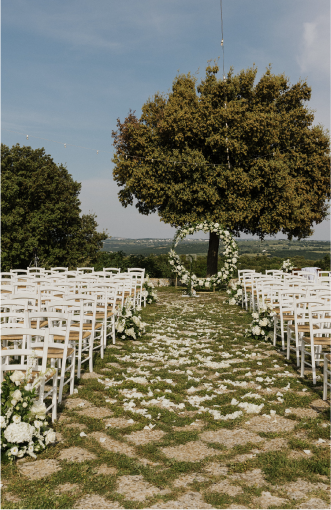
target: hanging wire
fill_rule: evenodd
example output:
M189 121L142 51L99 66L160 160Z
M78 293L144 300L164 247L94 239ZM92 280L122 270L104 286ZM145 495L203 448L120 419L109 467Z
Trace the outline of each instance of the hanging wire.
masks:
M220 0L221 20L221 41L223 60L223 80L224 84L226 82L225 73L225 63L224 42L224 38L223 21L222 4L222 0ZM227 164L229 169L231 168L229 155L228 142L228 125L226 121L225 125L226 129L226 144ZM224 107L226 111L227 109L227 87L225 87L225 100Z
M225 82L225 64L224 47L224 39L223 26L223 22L222 5L222 0L220 0L221 18L221 43L223 58L223 79Z

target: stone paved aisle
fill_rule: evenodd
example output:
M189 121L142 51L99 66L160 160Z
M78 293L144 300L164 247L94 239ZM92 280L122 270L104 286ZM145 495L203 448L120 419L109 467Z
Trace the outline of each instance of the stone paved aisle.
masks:
M321 386L314 388L309 379L299 379L295 366L285 363L284 356L268 344L254 342L244 337L244 331L252 317L242 309L224 304L225 294L204 294L194 299L183 298L179 289L166 289L159 293L159 303L143 310L143 318L150 326L146 335L140 342L129 342L107 348L104 360L96 358L94 373L85 373L78 387L78 393L66 399L57 424L58 443L50 447L34 461L24 459L16 464L3 466L3 481L2 508L300 508L329 508L329 442L328 406L321 399Z

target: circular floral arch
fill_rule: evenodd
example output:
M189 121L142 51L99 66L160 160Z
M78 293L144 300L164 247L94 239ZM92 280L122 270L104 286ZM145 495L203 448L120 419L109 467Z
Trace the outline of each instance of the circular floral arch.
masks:
M220 224L208 221L190 224L178 229L175 235L173 246L169 253L169 262L182 283L188 284L192 289L196 287L205 288L209 288L216 287L225 282L229 281L236 269L238 257L238 246L229 231L225 230ZM181 262L180 258L175 251L175 249L181 239L184 239L188 234L192 234L201 230L205 233L212 232L216 233L224 244L225 249L222 254L226 257L224 265L217 274L206 278L200 278L188 271Z

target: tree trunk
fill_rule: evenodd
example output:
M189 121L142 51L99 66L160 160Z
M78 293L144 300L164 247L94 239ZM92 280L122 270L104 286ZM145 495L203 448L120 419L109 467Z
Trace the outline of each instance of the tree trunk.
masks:
M214 232L210 232L209 245L207 259L207 277L217 274L218 270L218 258L219 240L219 236Z

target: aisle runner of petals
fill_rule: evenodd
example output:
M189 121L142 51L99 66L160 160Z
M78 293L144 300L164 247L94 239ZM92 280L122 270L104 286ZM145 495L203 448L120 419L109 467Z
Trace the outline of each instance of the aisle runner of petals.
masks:
M95 373L84 373L78 392L66 401L65 408L56 427L61 440L33 461L18 463L8 480L5 468L3 476L5 482L4 501L30 508L43 504L45 508L171 508L328 508L328 460L329 430L326 406L320 398L321 389L314 390L308 379L299 379L296 369L269 343L248 339L244 335L252 316L237 307L225 304L225 295L201 296L190 302L171 290L159 292L160 301L144 310L142 319L148 324L146 334L138 341L124 341L106 350L105 358L95 363ZM45 482L36 486L35 479Z

